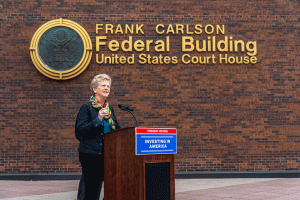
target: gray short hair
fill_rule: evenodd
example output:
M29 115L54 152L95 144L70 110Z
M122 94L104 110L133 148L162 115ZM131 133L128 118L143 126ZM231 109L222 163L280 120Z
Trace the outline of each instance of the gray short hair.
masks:
M94 93L93 88L97 88L100 82L105 80L109 82L110 86L111 84L111 80L110 76L109 76L105 74L98 74L100 75L96 75L91 82L90 89L94 96Z

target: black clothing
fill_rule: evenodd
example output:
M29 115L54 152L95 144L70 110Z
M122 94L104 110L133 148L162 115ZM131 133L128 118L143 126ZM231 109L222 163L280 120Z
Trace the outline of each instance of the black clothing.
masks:
M104 133L104 127L103 123L99 123L98 116L99 109L93 107L90 101L87 103L82 105L79 112L77 116L75 127L75 133L76 137L80 142L78 149L79 153L79 158L82 168L82 179L79 184L78 197L87 200L98 200L100 195L103 179L104 181L104 157L103 153ZM111 112L111 116L115 123L116 129L120 128L115 116L114 111L112 106L109 106Z
M84 199L87 200L99 200L101 190L103 181L104 179L104 167L103 162L104 164L104 158L103 154L97 155L98 154L94 154L82 153L80 151L79 155L79 159L81 163L82 168L82 172L84 175L84 179L83 177L85 190L84 195Z
M90 102L86 103L86 104L82 105L78 114L75 126L75 133L76 137L80 142L78 150L80 152L92 154L101 154L103 150L104 134L103 130L104 128L103 124L99 124L97 121L98 114L99 110L96 108L94 108ZM112 106L109 106L111 111L111 116L115 123L117 129L121 128L120 127L115 116L114 111Z
M85 190L84 177L82 174L81 176L78 189L77 198L76 200L84 200L85 196Z

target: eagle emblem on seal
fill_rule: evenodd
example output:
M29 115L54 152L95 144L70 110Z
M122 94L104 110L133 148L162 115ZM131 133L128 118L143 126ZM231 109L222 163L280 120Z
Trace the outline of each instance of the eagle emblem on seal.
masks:
M58 71L65 71L71 69L77 65L80 61L83 55L84 48L82 40L78 33L67 27L55 27L45 32L41 38L38 47L39 54L42 61L45 65L51 69Z

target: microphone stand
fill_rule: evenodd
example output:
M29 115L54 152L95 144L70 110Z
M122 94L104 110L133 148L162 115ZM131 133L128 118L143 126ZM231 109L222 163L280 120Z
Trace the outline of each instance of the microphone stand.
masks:
M134 118L136 122L137 128L138 126L138 122L135 116L130 110L126 109L124 109L124 110L129 112Z

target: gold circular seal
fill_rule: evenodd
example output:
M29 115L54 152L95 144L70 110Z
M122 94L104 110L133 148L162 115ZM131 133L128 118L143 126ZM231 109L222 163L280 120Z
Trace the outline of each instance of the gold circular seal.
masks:
M35 33L32 39L30 47L30 52L31 58L36 68L44 75L50 78L60 80L65 80L73 78L84 71L90 62L92 55L92 45L90 37L84 28L78 24L72 21L60 18L55 20L50 21L41 26Z

